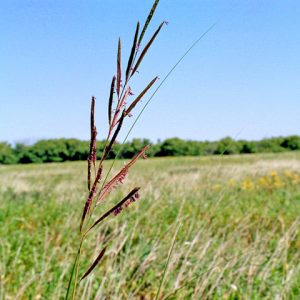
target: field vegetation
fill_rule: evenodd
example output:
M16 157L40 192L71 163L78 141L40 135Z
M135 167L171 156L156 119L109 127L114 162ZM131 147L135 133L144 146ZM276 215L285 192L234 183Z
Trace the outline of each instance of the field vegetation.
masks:
M103 246L107 246L106 254L101 263L88 278L79 284L77 299L154 299L165 269L170 248L174 246L167 267L166 275L162 284L159 299L300 299L300 153L296 151L284 153L222 156L153 158L137 162L126 181L126 189L118 189L96 208L100 214L120 200L131 187L142 186L138 202L125 209L116 217L112 216L85 241L84 250L79 275L82 275ZM78 225L86 195L86 162L65 162L61 163L0 166L0 299L63 299L67 287L70 269L76 252L79 234ZM114 171L118 170L125 162L121 160L115 164ZM104 167L112 162L106 160Z

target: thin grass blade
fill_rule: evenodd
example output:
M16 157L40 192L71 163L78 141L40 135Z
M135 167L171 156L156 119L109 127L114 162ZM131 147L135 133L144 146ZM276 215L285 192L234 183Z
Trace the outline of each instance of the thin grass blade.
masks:
M68 300L70 292L71 292L72 281L74 274L76 264L78 259L79 253L79 251L78 251L75 258L74 262L72 266L71 273L67 289L66 296L65 295L65 300Z
M181 222L177 227L175 234L173 238L173 240L169 251L166 264L164 268L163 274L161 279L160 282L158 290L156 294L155 300L158 300L159 298L161 289L164 281L169 264L170 260L175 244L176 239L180 228L181 226Z
M100 262L104 255L106 250L106 248L104 248L100 253L93 263L90 267L85 273L80 280L81 281L89 275L98 264Z

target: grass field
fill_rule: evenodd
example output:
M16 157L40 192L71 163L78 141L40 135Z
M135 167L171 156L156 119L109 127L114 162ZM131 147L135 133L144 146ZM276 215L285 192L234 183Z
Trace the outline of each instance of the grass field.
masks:
M80 274L88 267L104 245L108 246L105 257L93 274L80 283L78 299L154 299L160 282L176 230L178 231L159 299L300 299L300 153L277 154L221 157L185 158L162 158L139 161L131 171L122 188L117 189L103 205L98 207L99 215L135 186L142 186L140 199L116 217L111 216L105 224L97 229L84 246L84 257ZM83 161L57 164L0 166L0 299L63 299L69 277L69 273L78 242L78 225L86 195L86 165ZM115 171L124 162L117 162Z

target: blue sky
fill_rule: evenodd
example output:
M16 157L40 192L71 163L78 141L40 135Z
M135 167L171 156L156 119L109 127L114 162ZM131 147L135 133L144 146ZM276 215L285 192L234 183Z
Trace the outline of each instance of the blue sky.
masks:
M135 128L130 137L146 137L154 141L175 136L187 139L212 140L228 136L236 138L257 139L273 136L300 134L300 58L300 1L228 0L161 0L146 37L155 30L160 21L166 20L170 23L162 31L141 67L131 88L137 94L156 74L162 78L190 45L212 24L217 21L217 25L189 54L155 96ZM99 0L73 1L36 0L32 1L2 0L0 7L0 140L14 142L19 141L28 142L43 138L74 137L82 139L89 139L89 109L91 96L95 94L97 101L97 125L100 138L104 137L107 126L106 107L111 78L115 74L117 38L121 36L125 62L131 46L136 20L144 21L152 4L152 0Z

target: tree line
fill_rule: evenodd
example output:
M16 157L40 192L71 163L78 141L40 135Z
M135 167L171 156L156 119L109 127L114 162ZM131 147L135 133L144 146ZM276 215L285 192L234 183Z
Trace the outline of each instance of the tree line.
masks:
M108 158L113 158L118 154L118 158L131 158L141 149L146 145L150 143L151 147L147 154L150 157L177 156L195 156L216 155L221 154L225 155L249 153L256 153L279 152L300 150L300 136L292 135L294 136L282 137L266 138L259 141L235 140L229 137L224 138L218 141L199 141L185 140L177 138L171 138L153 144L147 139L135 139L123 145L116 143ZM35 163L87 160L89 153L89 141L83 141L76 139L50 139L48 140L41 140L32 145L26 145L19 143L13 146L4 142L0 143L0 164ZM98 141L97 145L98 149L97 156L100 157L104 147L104 141Z

